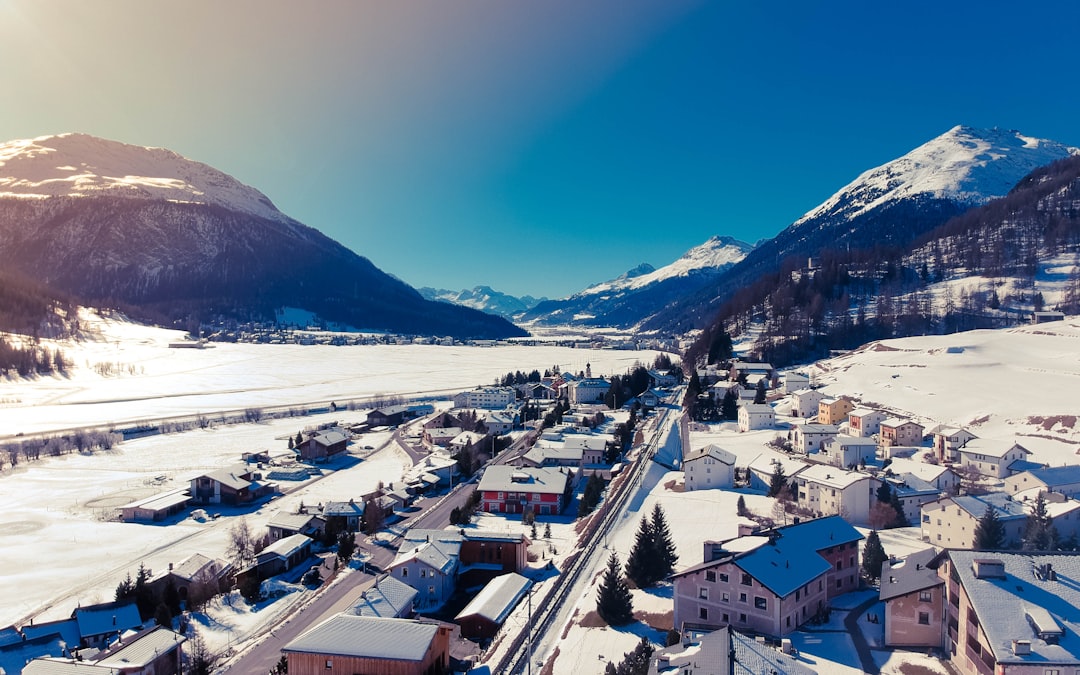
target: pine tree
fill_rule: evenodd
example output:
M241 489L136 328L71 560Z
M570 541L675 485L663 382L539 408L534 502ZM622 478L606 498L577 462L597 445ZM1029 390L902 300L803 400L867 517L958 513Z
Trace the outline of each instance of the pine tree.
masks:
M1032 509L1027 518L1023 538L1022 546L1024 550L1034 550L1043 551L1055 549L1058 545L1059 535L1047 511L1045 497L1040 493L1033 504Z
M787 479L782 465L779 461L775 461L773 473L771 477L769 490L766 496L774 497L778 496L784 489L787 485Z
M678 555L667 524L665 514L658 502L654 507L652 514L653 547L655 554L655 566L652 583L656 583L673 573L674 567L678 560Z
M889 503L896 512L896 516L892 523L888 526L891 528L900 527L908 527L910 524L906 515L897 490L893 490L890 498Z
M344 563L349 561L352 557L356 549L356 544L354 535L350 532L345 531L340 533L337 539L337 558Z
M749 512L746 506L745 500L743 495L740 495L737 501L737 515L741 517L749 517Z
M864 546L862 565L863 573L868 579L875 580L879 579L881 574L882 565L888 558L881 543L876 530L872 530L866 539Z
M1000 521L996 512L991 505L987 505L984 515L979 519L974 532L974 550L995 550L1003 547L1005 534L1003 525Z
M639 589L648 586L652 575L652 560L654 541L652 526L647 517L642 517L639 522L639 528L635 536L635 540L627 561L625 571L626 577L632 581Z
M612 626L620 626L628 624L634 620L632 595L621 574L621 564L617 555L613 551L609 557L608 564L597 595L597 612L604 621Z

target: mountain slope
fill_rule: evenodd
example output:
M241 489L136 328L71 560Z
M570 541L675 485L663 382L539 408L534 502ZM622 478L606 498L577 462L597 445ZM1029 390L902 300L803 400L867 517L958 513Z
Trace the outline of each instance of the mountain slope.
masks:
M525 322L533 321L545 324L579 324L628 328L640 323L674 301L707 285L725 270L744 258L753 246L729 237L712 237L701 245L689 250L677 260L657 270L645 263L613 280L597 284L566 298L541 302L519 318Z
M903 245L971 207L1002 196L1031 170L1078 152L1059 143L1027 137L1016 131L957 126L897 159L865 172L769 241L763 243L711 285L647 321L646 328L680 330L704 326L731 294L766 274L777 272L785 259L794 256L805 259L829 249L855 249Z
M268 319L281 306L302 307L327 319L366 329L463 337L504 337L524 333L503 319L465 308L426 301L410 286L380 271L372 263L315 230L279 212L264 195L217 170L167 150L134 146L77 133L0 144L0 258L5 265L91 304L121 304L163 321L206 318Z

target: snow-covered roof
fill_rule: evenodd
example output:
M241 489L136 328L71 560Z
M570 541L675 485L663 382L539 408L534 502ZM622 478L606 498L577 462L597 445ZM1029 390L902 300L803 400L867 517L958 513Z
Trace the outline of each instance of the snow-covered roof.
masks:
M1071 484L1076 483L1080 483L1080 465L1068 465L1070 466L1049 467L1045 467L1029 470L1028 473L1048 487L1052 488L1056 486Z
M912 474L925 481L931 482L935 481L944 473L951 472L951 468L945 465L935 464L904 458L894 458L888 468L897 474Z
M161 626L157 626L144 633L137 635L132 639L124 638L126 643L112 646L107 653L99 656L95 663L102 666L126 670L131 668L148 665L164 653L177 648L186 641L185 637Z
M1015 448L1018 448L1026 454L1032 454L1026 448L1014 442L989 439L972 438L959 451L963 454L979 454L984 456L1001 458Z
M537 468L500 465L491 465L485 469L477 488L481 491L524 492L546 494L562 494L567 486L568 475L555 468L541 467Z
M833 488L843 489L865 480L873 480L872 476L855 471L849 471L833 466L822 464L814 464L799 474L799 479Z
M837 435L839 431L839 425L809 423L793 425L792 429L797 432L805 434L828 434Z
M854 446L872 446L876 447L876 442L874 439L866 437L858 437L847 435L838 435L829 443L839 446L847 447Z
M242 475L247 473L246 468L241 470L233 468L227 468L202 474L200 477L207 477L227 487L237 490L245 489L251 485L251 481L241 477Z
M271 555L287 558L299 551L304 547L311 545L312 540L303 534L294 534L282 538L270 544L259 553L259 557Z
M364 503L353 500L347 501L329 501L324 504L322 514L327 517L338 517L361 516L364 511Z
M112 632L124 631L142 626L142 621L135 603L112 602L98 605L76 608L72 616L76 620L81 637L97 636Z
M890 417L881 423L881 427L897 428L907 424L911 424L923 428L920 424L911 420L897 417Z
M186 493L186 488L172 490L128 503L121 507L123 509L138 508L156 511L166 510L179 505L185 504L191 499L190 495Z
M441 549L436 542L427 542L417 546L399 550L398 554L388 568L392 569L413 561L419 562L444 574L449 574L454 568L458 560L456 552L452 554Z
M880 581L879 599L887 600L917 591L935 587L944 583L937 573L936 569L929 568L928 564L936 558L938 554L932 547L921 551L910 553L906 558L893 561L885 561L882 567Z
M988 506L992 507L1000 520L1008 520L1026 518L1028 514L1024 504L1013 499L1009 495L1002 493L989 493L982 495L966 495L951 497L952 501L974 518L981 518L985 513Z
M438 625L411 620L338 614L330 618L304 633L282 648L282 652L295 652L402 661L423 661L430 648L438 630Z
M758 643L753 639L735 632L730 627L690 638L689 643L681 643L657 650L650 660L650 675L680 675L686 672L697 672L704 664L708 664L708 673L720 673L736 675L759 675L763 673L783 673L787 675L812 675L815 671L771 646ZM729 662L732 644L734 648L735 664Z
M867 408L855 408L855 409L848 413L849 417L865 417L871 415L885 416L885 414L879 411Z
M1080 557L1075 554L1030 552L981 552L961 550L949 550L948 555L953 564L998 664L1029 664L1040 669L1054 665L1080 665L1080 617L1076 610L1080 605L1080 587L1071 581L1080 578ZM977 578L974 568L975 559L991 558L1004 564L1004 578ZM1054 645L1039 636L1035 626L1045 623L1047 619L1065 630ZM1013 654L1012 640L1030 640L1030 655ZM1053 574L1047 574L1039 569L1048 564Z
M454 619L459 623L464 617L477 616L496 624L502 624L513 609L529 590L532 584L530 580L513 572L497 577L488 583L466 606Z
M832 564L816 553L822 549L861 540L863 535L839 516L830 516L779 528L773 531L777 536L771 537L768 544L762 545L747 553L735 558L734 563L780 597L785 597L830 569Z
M734 454L713 444L711 444L694 451L684 460L684 464L707 457L710 457L724 464L730 465L734 465L737 459Z
M418 594L417 590L389 575L383 575L378 579L373 587L363 591L358 603L354 608L354 613L361 616L373 616L387 618L400 617L403 613L415 599Z
M347 442L348 438L344 433L334 430L330 430L321 433L314 437L314 440L317 444L329 447L338 443Z

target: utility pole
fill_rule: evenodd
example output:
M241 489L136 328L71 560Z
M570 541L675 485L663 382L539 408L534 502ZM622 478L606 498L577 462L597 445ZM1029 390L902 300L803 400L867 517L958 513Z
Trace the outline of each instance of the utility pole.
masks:
M532 610L531 603L532 589L530 588L527 594L528 607L527 626L527 669L528 675L531 675L532 660Z

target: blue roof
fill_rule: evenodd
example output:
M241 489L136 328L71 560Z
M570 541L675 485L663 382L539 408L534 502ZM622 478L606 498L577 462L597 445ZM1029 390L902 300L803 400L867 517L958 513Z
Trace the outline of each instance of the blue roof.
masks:
M983 495L967 495L952 497L953 501L972 516L979 519L984 515L988 506L992 506L1000 520L1007 520L1021 518L1026 518L1028 514L1022 503L1011 499L1009 495L1002 493L990 493Z
M1053 486L1074 483L1080 483L1080 465L1071 465L1058 467L1038 468L1029 471L1032 475L1049 486Z
M74 617L78 625L80 634L83 638L115 632L121 632L142 626L142 621L135 603L120 604L115 602L106 604L77 608L74 612Z
M785 597L829 570L832 565L816 552L830 547L861 540L863 536L840 516L829 516L773 530L779 535L772 541L734 559L735 564L755 578L760 583L780 597Z

